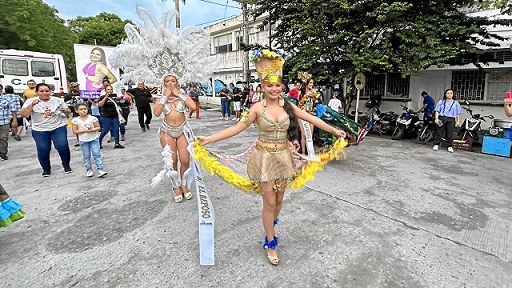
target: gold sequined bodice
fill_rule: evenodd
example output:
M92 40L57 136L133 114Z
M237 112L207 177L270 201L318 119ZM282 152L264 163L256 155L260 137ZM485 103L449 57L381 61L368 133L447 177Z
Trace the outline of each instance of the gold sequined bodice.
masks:
M269 142L286 143L288 140L287 130L288 130L290 124L290 120L288 114L287 117L278 122L276 122L268 118L265 113L266 108L264 106L262 116L258 124L258 139L264 142Z

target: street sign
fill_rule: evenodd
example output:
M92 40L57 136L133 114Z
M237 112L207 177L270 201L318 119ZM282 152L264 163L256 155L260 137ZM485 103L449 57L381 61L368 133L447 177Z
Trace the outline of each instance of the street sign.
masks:
M358 112L360 96L360 92L365 86L366 82L366 78L364 74L362 73L357 73L354 79L354 85L357 89L356 106L355 117L355 121L357 124L358 120Z
M354 79L354 84L357 89L361 90L365 87L366 83L366 78L364 74L362 73L357 73Z

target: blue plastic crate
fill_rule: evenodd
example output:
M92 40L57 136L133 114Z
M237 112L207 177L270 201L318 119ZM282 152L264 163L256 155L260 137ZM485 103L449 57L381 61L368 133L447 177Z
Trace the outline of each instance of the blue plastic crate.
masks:
M483 141L482 149L482 153L501 156L510 157L511 143L512 142L508 139L490 136L484 136Z

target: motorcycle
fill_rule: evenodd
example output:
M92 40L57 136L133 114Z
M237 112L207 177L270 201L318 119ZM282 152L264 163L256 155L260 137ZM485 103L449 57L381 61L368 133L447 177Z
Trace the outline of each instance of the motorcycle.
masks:
M394 131L396 122L398 115L392 111L383 113L376 109L368 118L368 120L363 127L369 131L373 131L377 132L381 135L386 135L390 134Z
M488 115L482 116L479 114L473 114L473 111L470 106L468 101L466 99L465 104L469 107L463 107L466 111L471 117L464 120L459 131L458 136L459 139L470 145L474 143L479 141L479 132L481 128L481 123L487 118L492 120L495 117L492 115Z
M437 132L437 126L432 116L424 121L424 125L423 126L419 131L417 137L417 143L421 144L425 144L429 142L434 139L435 139Z
M369 120L369 115L367 115L367 113L360 111L358 111L358 119L357 124L362 127L366 127ZM349 115L348 116L349 119L354 121L355 119L355 111L350 111Z
M420 122L419 118L418 113L414 111L403 105L402 106L404 111L401 115L396 121L397 126L396 127L392 134L392 140L398 140L404 138L405 136L409 136L416 135L419 129Z

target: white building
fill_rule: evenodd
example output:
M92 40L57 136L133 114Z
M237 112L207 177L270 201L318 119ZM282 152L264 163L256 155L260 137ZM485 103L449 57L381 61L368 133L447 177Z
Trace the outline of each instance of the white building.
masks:
M218 58L219 63L217 68L213 75L213 80L219 80L225 83L229 88L229 83L236 83L244 80L243 73L243 62L244 52L240 48L240 42L243 42L243 19L241 14L237 16L227 19L212 25L205 28L210 34L211 42L211 54ZM270 33L269 29L269 25L263 25L263 20L267 17L264 15L256 19L249 18L249 44L259 44L268 46ZM258 75L252 63L249 63L249 68L252 80L258 80ZM213 99L212 102L220 102L220 99Z

